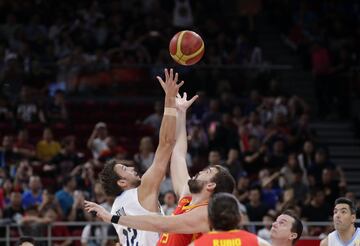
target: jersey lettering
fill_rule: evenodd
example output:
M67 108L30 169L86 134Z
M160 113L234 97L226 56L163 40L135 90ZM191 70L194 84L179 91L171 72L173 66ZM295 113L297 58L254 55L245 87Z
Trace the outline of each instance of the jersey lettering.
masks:
M238 237L237 239L214 239L213 242L213 246L241 246L242 244L241 245L241 241Z

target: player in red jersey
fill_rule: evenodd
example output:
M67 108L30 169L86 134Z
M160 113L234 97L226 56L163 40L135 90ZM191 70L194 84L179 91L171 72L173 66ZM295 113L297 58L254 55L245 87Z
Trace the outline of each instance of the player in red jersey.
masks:
M177 138L175 146L172 153L170 168L174 191L180 199L178 205L173 214L177 216L162 216L158 215L138 216L111 215L100 206L94 203L89 202L85 202L85 209L89 212L94 211L103 221L117 223L133 228L142 230L153 231L162 233L157 245L178 246L186 246L194 240L201 236L201 234L209 231L207 204L211 196L216 193L223 192L231 193L235 186L235 182L228 170L221 166L211 166L201 171L191 179L188 172L185 159L187 150L186 119L186 110L191 104L191 100L187 101L186 92L183 97L177 96L176 105L178 114L177 119Z
M205 246L209 245L214 246L220 246L224 245L235 246L244 246L248 245L255 246L270 246L270 244L256 235L243 230L239 230L240 220L241 218L239 204L235 196L227 193L218 193L213 196L210 201L208 207L208 213L210 226L212 231L204 235L192 243L191 246Z

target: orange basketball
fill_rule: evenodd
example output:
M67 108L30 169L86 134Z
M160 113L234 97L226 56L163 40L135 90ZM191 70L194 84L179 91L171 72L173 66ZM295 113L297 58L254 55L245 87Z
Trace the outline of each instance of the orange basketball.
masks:
M192 65L198 62L202 57L204 53L204 43L201 37L196 33L192 31L185 30L179 32L174 35L170 42L169 46L169 50L172 58L178 63L182 65Z

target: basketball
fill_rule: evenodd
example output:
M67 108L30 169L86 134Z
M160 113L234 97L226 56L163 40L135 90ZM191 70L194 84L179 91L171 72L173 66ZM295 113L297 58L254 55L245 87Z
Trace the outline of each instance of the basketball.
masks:
M201 37L196 33L192 31L185 30L179 32L174 35L170 42L169 47L170 54L174 61L182 65L191 65L195 64L200 61L204 53L204 43Z

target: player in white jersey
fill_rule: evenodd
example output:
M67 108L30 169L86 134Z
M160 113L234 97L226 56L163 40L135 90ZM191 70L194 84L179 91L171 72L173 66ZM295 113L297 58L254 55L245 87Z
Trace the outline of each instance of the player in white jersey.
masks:
M321 241L320 246L360 246L360 228L356 228L354 224L356 219L356 208L354 204L351 200L343 197L336 199L333 214L333 220L335 231L331 232L326 238Z
M165 68L165 82L159 77L157 77L165 92L165 108L159 135L159 142L152 165L149 168L140 179L133 167L129 167L129 161L119 161L113 160L106 163L104 168L100 174L100 179L105 191L107 195L113 196L117 196L112 207L111 213L121 215L147 215L161 212L158 200L159 190L160 185L167 171L170 158L175 142L175 137L176 121L177 115L175 98L183 82L177 84L178 74L174 74L173 69L169 71ZM145 246L152 245L159 240L159 233L137 230L117 224L113 224L117 232L121 245L126 246Z

